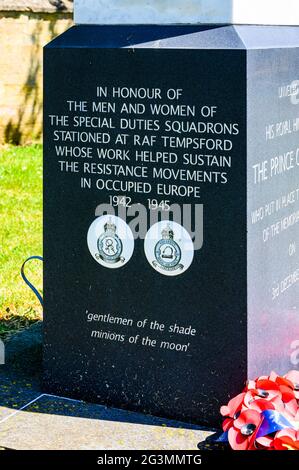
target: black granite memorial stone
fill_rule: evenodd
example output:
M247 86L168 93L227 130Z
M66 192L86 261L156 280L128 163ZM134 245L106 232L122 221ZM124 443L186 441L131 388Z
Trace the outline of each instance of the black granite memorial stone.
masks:
M273 288L298 268L298 254L288 255L289 246L299 240L295 222L285 234L267 242L263 238L269 227L283 215L298 211L298 136L295 119L299 109L287 97L279 99L278 90L289 90L281 86L292 84L294 103L299 75L298 48L288 48L285 35L274 28L257 27L254 34L246 27L149 27L76 26L45 47L44 72L44 251L45 263L44 284L45 308L44 387L47 392L180 420L219 425L219 406L241 391L249 373L270 373L269 367L284 370L290 362L289 352L293 338L289 333L281 337L280 314L287 311L292 325L298 328L298 318L293 316L299 286L294 281L287 293L274 297ZM144 210L147 224L144 235L151 230L150 215L158 206L164 210L155 241L151 243L150 236L135 238L130 230L122 239L121 229L134 220L134 214L121 215L138 203ZM294 201L289 207L266 220L257 210L292 192ZM174 204L192 214L191 226L165 221L169 206ZM287 152L294 152L287 158L290 169L280 176L283 165L271 170L271 158ZM99 213L103 204L110 205L117 212L106 216ZM270 345L274 331L282 351L272 351ZM285 129L288 120L292 131L279 138L279 121ZM184 253L183 236L190 252ZM299 33L292 37L299 44Z

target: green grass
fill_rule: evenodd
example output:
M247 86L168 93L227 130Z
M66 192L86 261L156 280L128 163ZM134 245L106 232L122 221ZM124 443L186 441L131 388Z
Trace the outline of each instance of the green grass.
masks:
M17 147L11 146L0 149L0 336L4 336L11 332L27 326L41 317L41 306L32 292L24 283L20 275L20 269L23 261L31 255L42 255L42 145L32 145L25 147ZM26 271L27 275L32 283L40 288L42 287L42 265L40 261L32 261Z

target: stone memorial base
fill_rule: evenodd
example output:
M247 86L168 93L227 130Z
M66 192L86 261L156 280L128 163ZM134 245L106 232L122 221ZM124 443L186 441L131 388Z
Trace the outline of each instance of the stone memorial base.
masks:
M299 169L299 27L231 26L76 26L45 47L44 172L44 246L45 266L44 391L51 393L188 422L220 425L219 407L242 389L248 376L267 375L274 369L282 374L295 367L299 323L298 308L299 257L298 253ZM133 219L132 206L147 215L162 207L162 223L142 225L144 237L134 238L137 222L125 230ZM174 205L183 211L191 209L193 223L167 221L168 208ZM109 205L117 214L103 215L103 204Z

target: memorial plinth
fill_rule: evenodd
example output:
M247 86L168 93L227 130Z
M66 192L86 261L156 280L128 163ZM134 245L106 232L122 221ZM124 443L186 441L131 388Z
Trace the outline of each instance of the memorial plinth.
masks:
M297 367L299 258L297 246L299 221L299 28L287 26L210 25L142 25L84 24L75 26L46 46L44 66L45 86L44 133L44 249L45 265L44 286L45 308L44 386L47 392L191 422L219 424L219 406L241 390L248 376L267 375L273 369L282 374ZM176 2L169 17L159 10L156 2L91 2L77 0L75 17L78 23L109 23L145 22L148 4L155 6L148 22L178 22L182 3L190 6L190 16L181 16L183 22L209 22L198 7L214 3L218 24L230 20L218 6L229 2ZM298 12L297 3L288 2L294 8L292 18L280 16L291 25ZM181 220L174 220L173 205L182 212ZM160 221L150 219L157 210L161 211ZM235 6L245 3L249 12L253 2L237 2ZM143 17L137 12L144 3ZM269 2L259 1L262 10Z

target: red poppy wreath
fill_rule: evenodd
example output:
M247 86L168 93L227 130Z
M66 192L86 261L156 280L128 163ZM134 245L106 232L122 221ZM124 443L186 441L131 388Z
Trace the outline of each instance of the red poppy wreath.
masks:
M224 434L220 437L219 441L229 443L233 450L299 450L299 371L291 371L284 376L280 376L273 372L268 376L263 376L248 382L243 392L230 400L227 405L221 407L221 413L224 418L223 427Z

